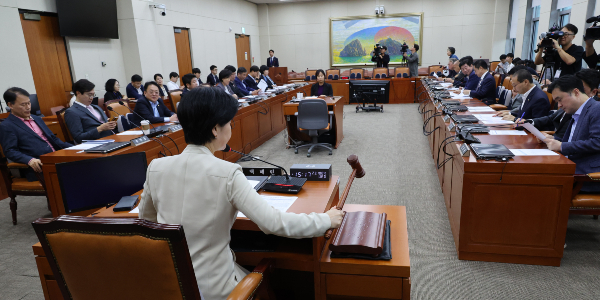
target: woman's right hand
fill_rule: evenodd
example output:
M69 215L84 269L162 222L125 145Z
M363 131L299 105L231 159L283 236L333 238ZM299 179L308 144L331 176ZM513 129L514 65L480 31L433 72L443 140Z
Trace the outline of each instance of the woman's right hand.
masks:
M341 224L344 214L343 210L338 210L337 207L333 207L328 211L325 213L330 217L331 223L331 228L339 228Z

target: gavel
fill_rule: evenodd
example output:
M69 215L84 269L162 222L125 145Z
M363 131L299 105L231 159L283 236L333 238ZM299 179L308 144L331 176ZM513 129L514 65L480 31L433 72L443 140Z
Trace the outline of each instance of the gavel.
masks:
M338 210L342 210L354 179L357 178L361 178L365 176L365 171L362 167L356 155L352 154L347 159L347 161L353 169L343 193L341 198L336 207ZM326 240L330 239L333 231L333 229L329 229L324 236Z

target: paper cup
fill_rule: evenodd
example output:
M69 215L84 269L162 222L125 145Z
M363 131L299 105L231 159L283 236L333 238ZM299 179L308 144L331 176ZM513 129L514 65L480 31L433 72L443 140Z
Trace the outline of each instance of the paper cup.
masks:
M147 135L150 134L150 122L147 120L143 120L140 122L142 130L146 136Z
M303 99L303 93L297 93L297 99L300 99L298 100Z

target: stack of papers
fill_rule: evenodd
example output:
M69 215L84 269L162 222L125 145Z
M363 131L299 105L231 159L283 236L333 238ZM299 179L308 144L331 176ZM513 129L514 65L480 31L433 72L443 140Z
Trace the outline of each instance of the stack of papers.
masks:
M480 107L467 107L469 111L474 112L496 112L495 110L487 106L482 106Z
M276 209L280 211L285 212L291 207L297 198L297 197L275 196L269 196L261 195L266 202L271 206ZM237 218L238 217L246 217L242 212L238 212Z
M489 134L492 135L527 135L527 133L523 131L513 130L490 130Z
M130 131L126 131L116 134L119 135L143 135L143 131L139 130L128 130Z
M115 141L116 140L83 140L83 143L78 145L72 146L74 147L65 148L65 150L86 150L107 143L111 143Z
M502 120L502 117L496 117L492 114L473 114L476 118L480 120L483 124L514 124L514 122L505 120Z
M548 149L508 149L516 156L544 156L559 155L559 154L555 152Z

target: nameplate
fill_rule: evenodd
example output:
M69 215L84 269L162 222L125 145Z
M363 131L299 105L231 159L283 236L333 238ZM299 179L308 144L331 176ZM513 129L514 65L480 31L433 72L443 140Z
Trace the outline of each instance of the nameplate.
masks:
M147 136L146 135L130 140L131 145L134 146L138 146L145 143L150 141L150 138Z
M456 126L456 124L454 122L450 121L450 124L448 128L449 128L449 131L454 132L455 132Z
M447 115L443 117L443 121L446 122L448 122L450 120L450 116L448 115Z
M459 149L461 154L463 157L467 157L470 156L470 150L467 144L462 144Z
M442 103L439 103L436 108L438 109L436 110L440 110L442 106Z
M176 131L182 130L182 126L179 124L171 126L170 126L168 130L168 131L172 133L174 132L178 132Z
M281 169L277 168L242 168L243 172L244 175L249 176L279 176L283 175Z

